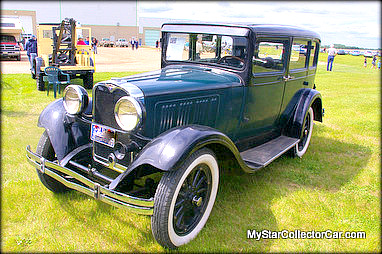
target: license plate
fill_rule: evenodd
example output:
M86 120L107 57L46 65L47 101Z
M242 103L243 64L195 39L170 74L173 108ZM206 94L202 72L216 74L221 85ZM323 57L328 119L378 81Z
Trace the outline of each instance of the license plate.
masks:
M98 142L111 147L114 147L115 143L115 131L109 128L102 126L94 124L92 124L91 133L91 140Z

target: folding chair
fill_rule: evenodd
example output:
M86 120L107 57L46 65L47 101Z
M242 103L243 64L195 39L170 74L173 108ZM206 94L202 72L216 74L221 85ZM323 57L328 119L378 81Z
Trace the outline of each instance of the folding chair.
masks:
M57 88L58 86L58 92L60 95L60 85L66 84L70 84L70 78L69 74L63 73L61 69L58 68L53 66L48 66L50 67L45 67L44 72L47 75L45 76L44 77L44 81L48 81L47 90L47 95L49 95L49 88L51 84L53 86L54 94L54 98L56 98L56 94ZM59 76L61 75L67 78L66 79L65 81L59 81Z

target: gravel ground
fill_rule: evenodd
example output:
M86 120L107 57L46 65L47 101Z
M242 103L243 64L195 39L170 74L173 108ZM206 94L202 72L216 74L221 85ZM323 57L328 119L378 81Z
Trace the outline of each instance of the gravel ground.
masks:
M151 71L160 69L160 51L154 48L140 48L137 50L132 50L131 47L127 48L110 48L98 47L98 54L95 55L95 62L96 72L113 72L136 71ZM30 67L26 51L22 51L21 61L2 59L1 62L1 74L27 73L30 73Z

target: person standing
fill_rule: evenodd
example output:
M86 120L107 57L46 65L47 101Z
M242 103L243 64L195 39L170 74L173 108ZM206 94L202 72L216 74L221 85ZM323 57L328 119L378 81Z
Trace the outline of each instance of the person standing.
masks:
M27 38L23 37L21 42L22 44L22 50L26 50L26 39Z
M377 67L378 65L378 70L382 69L381 68L381 59L379 59L378 62Z
M374 55L372 60L372 64L371 68L377 69L376 68L376 60L377 60L375 55Z
M97 54L98 53L97 48L98 40L95 38L92 39L92 44L91 45L93 49L94 54Z
M203 51L202 38L200 37L198 37L196 44L196 57L195 59L199 60L201 55Z
M365 56L364 61L364 66L366 69L367 65L367 58Z
M135 46L135 40L133 39L131 39L130 44L131 42L132 50L134 50Z
M334 63L334 57L335 57L337 53L336 49L335 49L333 44L331 44L330 48L328 50L328 56L327 67L327 71L332 71L333 61Z
M85 41L84 41L86 45L89 45L89 37L86 37Z
M33 65L34 58L38 57L37 56L37 43L36 36L34 35L32 35L32 37L26 44L27 55L29 60L31 69L32 69Z
M77 45L86 45L86 44L81 36L80 38L79 36L77 43Z

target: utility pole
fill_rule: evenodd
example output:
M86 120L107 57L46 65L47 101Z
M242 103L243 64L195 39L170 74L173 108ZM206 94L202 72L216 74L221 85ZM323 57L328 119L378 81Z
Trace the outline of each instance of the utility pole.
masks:
M138 20L138 0L136 0L136 9L135 7L136 11L136 39L139 43L139 39L138 37L139 33Z
M61 1L63 0L59 0L59 4L60 16L60 23L62 19L61 12Z

